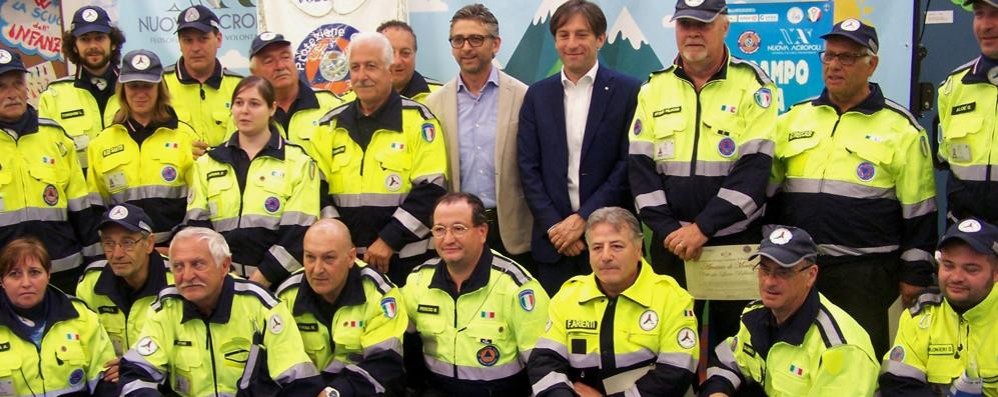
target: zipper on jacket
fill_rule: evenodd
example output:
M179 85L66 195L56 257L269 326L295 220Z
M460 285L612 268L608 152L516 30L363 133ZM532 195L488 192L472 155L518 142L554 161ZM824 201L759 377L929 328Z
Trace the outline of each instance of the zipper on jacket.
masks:
M217 374L213 349L213 345L212 340L210 329L210 324L207 320L203 320L207 331L206 334L206 346L210 356L210 361L212 368L212 378L214 390L214 395L218 397L218 389Z

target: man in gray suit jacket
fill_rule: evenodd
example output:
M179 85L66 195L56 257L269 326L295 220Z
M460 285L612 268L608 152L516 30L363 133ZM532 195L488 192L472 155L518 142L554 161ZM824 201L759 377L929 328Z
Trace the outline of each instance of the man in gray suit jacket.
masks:
M492 62L501 45L496 17L482 4L473 4L461 8L452 17L449 39L454 57L460 68L460 74L426 99L426 104L442 124L448 152L451 190L473 193L482 199L487 209L489 229L487 242L490 247L533 271L529 258L532 217L524 199L517 161L517 145L518 115L527 86L521 82L499 70Z

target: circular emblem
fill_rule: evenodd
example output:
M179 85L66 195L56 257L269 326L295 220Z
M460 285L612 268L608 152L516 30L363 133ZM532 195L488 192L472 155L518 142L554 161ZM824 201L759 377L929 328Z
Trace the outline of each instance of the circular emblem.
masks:
M987 77L989 81L993 84L994 84L998 85L998 66L997 66L990 68L987 73Z
M280 208L281 202L277 197L271 196L265 200L264 205L265 210L271 213L277 212Z
M705 0L684 0L685 4L689 7L697 7L704 3Z
M303 72L309 85L315 88L331 91L340 96L349 91L349 66L345 54L350 42L350 38L359 31L351 25L339 23L321 25L305 35L295 50L294 58L297 69Z
M276 38L276 34L272 32L265 32L260 34L260 37L259 37L261 41L268 41L272 40Z
M402 179L397 173L391 173L386 176L385 182L385 186L388 191L394 192L399 190L402 186Z
M177 172L176 168L170 165L165 165L161 171L161 176L164 181L168 182L172 182L176 180L177 176Z
M861 25L861 22L855 19L848 19L843 21L840 26L842 30L849 31L854 31L858 30Z
M633 126L633 133L635 136L640 135L640 134L642 130L642 123L640 119L636 119Z
M758 51L760 47L760 41L761 39L757 32L751 31L746 31L739 35L738 42L739 49L745 54L752 54Z
M787 19L790 23L795 24L801 23L804 17L804 13L802 9L798 7L791 7L787 12Z
M891 361L900 362L904 361L905 353L903 346L896 346L890 351L889 358Z
M975 233L981 230L981 225L978 220L972 219L968 219L961 222L958 226L958 230L967 233Z
M644 311L639 318L639 326L642 330L646 331L650 331L656 328L659 321L659 317L655 311L650 309Z
M68 380L70 385L76 385L80 384L83 380L85 375L84 370L80 368L77 368L70 374Z
M685 328L680 329L677 335L677 343L685 349L689 349L695 346L697 338L694 330L688 327L683 327Z
M268 320L268 328L271 333L275 334L279 334L283 331L285 324L283 320L279 315L275 313Z
M129 213L127 208L121 205L117 205L110 210L108 217L113 220L119 220L123 219L127 217Z
M736 148L736 144L734 140L729 137L724 137L718 144L718 152L724 157L731 157L735 152Z
M185 22L192 22L197 20L201 17L197 9L192 7L188 9L185 13L184 18Z
M11 62L13 58L11 53L6 50L2 49L0 49L0 64L7 64Z
M148 356L154 353L158 350L158 346L150 337L146 336L141 339L136 343L135 348L138 353L143 356Z
M143 54L137 54L131 59L131 64L135 69L140 71L145 70L149 68L151 64L151 60L147 55Z
M873 179L876 173L876 168L872 163L868 161L864 161L858 165L856 170L856 174L859 179L863 181L869 181Z
M489 345L482 348L477 351L476 356L478 361L481 365L489 367L495 365L498 361L500 357L500 352L494 345Z
M98 14L96 10L89 8L82 11L81 15L83 20L87 22L93 22L97 20L98 16Z
M769 239L772 243L779 245L783 245L791 241L792 237L792 233L787 229L782 227L776 229L770 234Z
M53 206L57 204L59 200L59 195L58 191L54 185L49 184L44 188L43 193L43 199L46 204Z

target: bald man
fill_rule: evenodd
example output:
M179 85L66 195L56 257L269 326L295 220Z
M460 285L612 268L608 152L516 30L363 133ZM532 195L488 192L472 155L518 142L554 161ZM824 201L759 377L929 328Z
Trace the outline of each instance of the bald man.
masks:
M408 323L408 317L401 302L399 289L382 274L357 258L355 248L346 225L335 219L322 219L312 225L304 235L304 268L294 274L278 288L278 296L288 305L298 325L307 354L320 371L327 386L325 396L344 396L384 394L394 395L400 394L404 383L401 339Z

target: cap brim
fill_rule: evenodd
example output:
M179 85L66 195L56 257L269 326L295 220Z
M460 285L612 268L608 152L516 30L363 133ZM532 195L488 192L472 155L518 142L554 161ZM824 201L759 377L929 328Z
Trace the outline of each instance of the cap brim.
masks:
M943 247L946 243L954 241L960 241L967 244L975 251L981 254L990 255L998 255L998 251L994 247L990 247L975 239L969 238L961 234L954 234L949 236L944 236L938 243L937 247Z
M287 40L277 40L269 42L268 43L252 51L251 52L249 56L251 58L264 49L272 45L278 44L287 45L291 46L291 42Z
M207 33L212 32L214 28L209 24L198 22L186 22L179 25L176 31L178 33L185 29L195 29L202 32Z
M8 73L8 72L17 71L24 73L27 73L27 71L24 67L16 66L11 66L7 65L9 66L0 66L0 75Z
M802 260L814 257L812 256L806 256L798 258L794 255L783 253L761 252L757 252L749 257L749 260L753 260L757 257L762 256L774 261L782 267L787 268L793 267Z
M79 28L72 31L73 36L78 37L88 33L95 32L105 33L106 34L111 32L111 28L107 26L98 25L94 24L90 24Z
M140 82L157 83L162 81L162 75L158 74L144 73L131 73L127 74L121 74L119 77L119 82L123 83L136 82Z
M719 16L725 13L725 8L718 12L714 12L706 10L686 9L675 12L671 20L671 21L675 21L679 19L690 19L705 23L713 22Z

